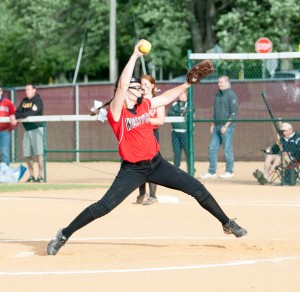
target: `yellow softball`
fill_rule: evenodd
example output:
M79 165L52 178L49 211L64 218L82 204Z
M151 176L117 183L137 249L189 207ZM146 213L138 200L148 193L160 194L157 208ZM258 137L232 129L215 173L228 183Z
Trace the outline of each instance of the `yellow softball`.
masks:
M141 45L139 48L140 52L142 52L144 54L148 54L151 50L151 46L152 46L150 42L146 40L142 40Z

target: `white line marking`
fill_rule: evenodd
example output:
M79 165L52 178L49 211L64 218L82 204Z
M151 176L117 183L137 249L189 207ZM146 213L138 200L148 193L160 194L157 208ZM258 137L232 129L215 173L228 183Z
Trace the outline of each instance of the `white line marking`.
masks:
M123 240L127 241L142 240L188 240L192 239L199 240L220 240L237 239L234 237L221 236L219 237L178 237L174 236L176 237L151 236L153 237L91 237L79 238L73 237L75 238L70 238L69 241L101 241L116 240L114 241ZM19 243L26 242L37 242L48 241L52 238L41 238L39 239L4 239L0 240L0 243L12 243L21 242Z
M86 237L70 238L68 242L94 241L137 241L142 240L140 241L157 240L217 240L226 241L230 240L234 241L238 240L239 241L243 241L243 238L237 239L233 236L227 236L222 236L214 237L212 236L200 237L194 236L182 236L184 237L177 236L169 237L165 236L137 237ZM0 243L7 243L38 242L44 242L44 241L48 242L51 238L42 238L38 239L4 239L0 240ZM300 242L300 239L275 238L270 238L251 238L251 240L257 240L278 241L285 241ZM246 237L247 239L250 237Z
M49 275L75 275L94 274L117 273L128 273L145 272L166 271L185 270L206 269L211 268L226 267L230 267L246 265L251 265L261 263L274 263L291 260L298 260L300 257L277 257L279 258L267 259L260 259L237 261L225 263L203 264L201 265L183 266L148 268L123 269L92 270L68 271L54 271L32 272L0 272L0 276L22 276L26 275L30 276Z
M18 257L29 257L35 254L35 252L19 252L12 257L16 257L14 258Z
M240 206L244 206L251 207L249 206L262 207L300 207L300 202L288 202L277 204L279 203L273 203L269 204L265 203L252 203L246 202L242 203L238 202L240 203L233 202L229 203L230 202L224 203L225 202L220 202L220 205L229 205Z
M181 203L180 202L179 198L175 196L163 195L159 195L161 196L157 196L158 200L158 203L177 204Z
M270 200L270 201L265 200L259 201L235 201L225 200L221 200L218 202L222 205L246 206L251 207L249 206L262 207L279 207L277 206L284 207L300 207L300 202L299 200L293 201L274 201ZM70 198L35 198L31 197L27 198L9 197L1 197L0 200L10 201L11 200L19 201L40 200L42 201L49 200L53 201L58 200L70 200ZM167 196L161 195L163 196L158 196L158 199L159 203L164 203L179 204L180 202L179 198L175 196ZM80 197L79 199L75 199L77 200L81 200Z

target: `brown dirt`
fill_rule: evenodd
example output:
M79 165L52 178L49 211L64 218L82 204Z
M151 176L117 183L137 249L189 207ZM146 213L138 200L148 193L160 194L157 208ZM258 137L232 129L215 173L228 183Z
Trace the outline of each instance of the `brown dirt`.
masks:
M300 249L300 231L298 222L300 221L300 198L299 185L294 187L249 185L234 183L215 183L210 181L206 185L228 215L232 218L237 217L237 222L248 230L248 235L240 239L223 234L220 223L204 210L190 196L158 186L157 193L161 202L168 196L179 198L179 204L161 203L150 206L133 205L137 192L128 197L121 205L110 214L90 224L76 233L55 257L46 255L47 243L59 228L66 225L84 208L104 195L105 189L55 191L6 193L0 193L0 219L1 223L0 238L0 273L1 291L123 291L231 291L299 291Z

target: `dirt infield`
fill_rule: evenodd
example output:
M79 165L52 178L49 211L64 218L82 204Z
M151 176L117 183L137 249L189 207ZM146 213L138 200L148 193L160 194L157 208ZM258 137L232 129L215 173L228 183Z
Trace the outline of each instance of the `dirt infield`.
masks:
M0 193L0 218L1 222L0 237L0 281L1 291L132 291L290 291L299 291L300 283L299 275L300 265L300 231L298 222L300 221L300 196L299 187L244 185L233 183L216 183L210 182L206 185L229 216L238 218L237 222L248 230L248 235L244 238L238 239L224 234L219 222L196 203L194 199L182 193L161 187L157 191L160 203L150 206L142 206L133 204L138 193L133 193L113 212L78 231L55 257L46 255L46 247L49 240L59 228L67 224L84 208L104 195L105 189L30 192Z

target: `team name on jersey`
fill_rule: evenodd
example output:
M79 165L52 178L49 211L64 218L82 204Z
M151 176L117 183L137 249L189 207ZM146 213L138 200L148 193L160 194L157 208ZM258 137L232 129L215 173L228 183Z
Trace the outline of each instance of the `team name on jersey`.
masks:
M6 106L0 106L0 111L7 112L9 112L9 108Z
M135 128L140 126L141 125L146 123L150 123L150 117L149 113L145 113L142 115L137 117L129 118L125 118L125 122L127 130L129 131Z

